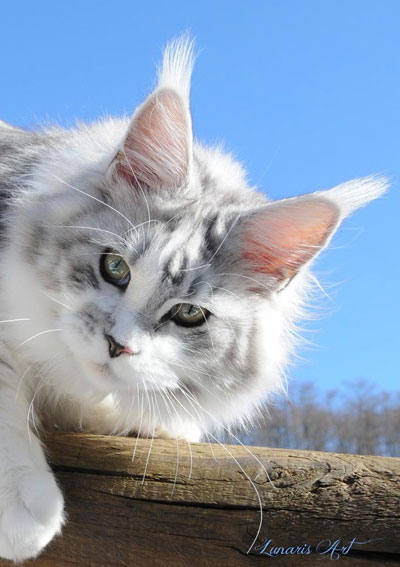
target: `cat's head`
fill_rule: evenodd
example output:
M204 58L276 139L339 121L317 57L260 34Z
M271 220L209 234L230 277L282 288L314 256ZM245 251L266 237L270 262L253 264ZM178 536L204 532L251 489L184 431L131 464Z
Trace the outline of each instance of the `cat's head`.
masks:
M38 275L38 287L53 315L49 325L61 331L52 339L63 343L79 366L82 380L100 392L157 391L194 398L226 420L239 418L268 392L277 389L292 345L291 334L307 284L308 265L327 244L344 216L384 191L384 181L373 179L357 180L328 191L272 202L247 186L241 166L217 149L206 149L193 142L189 98L189 84L192 61L192 45L185 41L168 46L156 89L136 111L130 122L112 122L74 133L63 148L42 176L51 187L29 213L32 232L26 252ZM81 164L75 172L74 159Z

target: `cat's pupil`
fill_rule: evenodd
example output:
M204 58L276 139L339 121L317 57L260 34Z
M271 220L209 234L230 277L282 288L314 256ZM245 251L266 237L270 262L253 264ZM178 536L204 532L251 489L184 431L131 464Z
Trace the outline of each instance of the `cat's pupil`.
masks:
M122 274L122 271L119 269L122 263L121 259L117 261L113 262L109 265L110 270L117 274L117 275Z
M201 312L199 307L194 305L188 304L183 304L181 307L182 315L186 317L192 317L194 318L200 314Z

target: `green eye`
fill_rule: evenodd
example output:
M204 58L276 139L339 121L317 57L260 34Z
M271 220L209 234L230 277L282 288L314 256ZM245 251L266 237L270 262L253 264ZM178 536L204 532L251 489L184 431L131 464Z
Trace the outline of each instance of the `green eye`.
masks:
M180 325L190 327L199 326L203 324L209 315L211 313L206 309L199 306L187 303L182 303L173 307L171 311L174 322Z
M122 288L126 288L130 280L130 270L128 265L118 253L113 252L102 254L100 264L100 272L105 281Z

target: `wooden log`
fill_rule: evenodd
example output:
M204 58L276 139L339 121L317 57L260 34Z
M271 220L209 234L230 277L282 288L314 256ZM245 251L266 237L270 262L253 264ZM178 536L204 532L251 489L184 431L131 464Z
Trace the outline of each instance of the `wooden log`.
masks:
M346 547L337 564L356 567L370 565L398 565L400 561L400 459L368 456L251 447L198 444L189 445L183 441L134 439L76 434L55 434L47 441L50 461L65 495L68 520L61 536L56 538L38 559L28 562L31 567L159 567L228 567L260 565L273 560L268 554L276 554L275 565L313 565L319 560L336 559L332 546L338 541L336 548ZM260 500L262 504L263 516L260 528ZM332 552L321 553L330 543ZM248 552L259 530L257 542ZM349 544L354 537L356 541L349 550ZM0 560L0 566L10 564Z

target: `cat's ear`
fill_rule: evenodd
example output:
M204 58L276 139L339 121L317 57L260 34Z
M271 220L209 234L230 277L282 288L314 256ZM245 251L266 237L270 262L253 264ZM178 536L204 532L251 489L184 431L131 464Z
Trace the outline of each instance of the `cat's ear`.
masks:
M156 189L163 188L178 189L188 184L190 176L192 157L192 131L189 104L189 94L190 78L193 62L193 44L186 36L169 44L164 52L163 64L159 74L157 88L135 112L121 146L110 167L112 175L127 180L132 187Z
M340 214L337 206L331 201L320 198L296 198L270 204L248 215L241 223L241 237L240 254L250 272L271 276L271 281L278 283L290 279L307 263L315 257L328 242L338 223Z
M268 275L273 287L291 279L327 245L342 220L356 209L383 194L387 187L386 179L369 177L348 182L333 189L271 203L242 217L238 224L240 235L240 255L248 270L259 276Z

